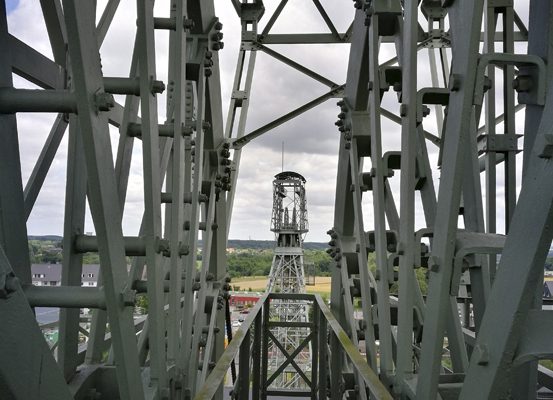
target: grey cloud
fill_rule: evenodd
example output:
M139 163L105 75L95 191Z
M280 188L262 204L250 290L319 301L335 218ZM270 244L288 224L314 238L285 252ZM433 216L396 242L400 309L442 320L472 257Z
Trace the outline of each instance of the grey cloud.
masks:
M311 229L307 240L326 240L325 232L332 225L338 144L338 133L334 123L338 109L334 98L254 141L244 148L230 238L273 238L269 226L272 201L272 182L274 174L280 171L281 143L285 142L285 168L296 170L306 176L308 205ZM247 133L304 103L326 92L327 88L285 65L260 52L254 79ZM29 233L61 233L63 225L63 210L67 149L64 140L29 222ZM128 75L136 25L135 6L133 2L122 2L101 51L104 74L114 76ZM349 49L347 45L334 46L272 46L278 51L340 84L345 81ZM217 12L224 25L225 49L220 53L223 108L226 115L240 39L240 23L231 4L228 0L215 0ZM19 7L8 16L10 32L50 57L51 53L40 9L34 0L21 0ZM49 130L53 116L39 115L18 115L23 181L27 179ZM311 2L291 2L285 9L280 20L274 27L274 32L291 32L328 31ZM133 163L123 221L125 234L137 234L143 210L141 147L136 145L133 154ZM341 32L347 30L353 14L352 3L323 0L323 4ZM401 135L400 126L382 117L383 151L399 150ZM167 80L167 65L168 35L163 32L156 34L158 79ZM427 50L419 52L419 76L419 87L429 86ZM369 192L363 199L366 229L372 226L372 200ZM397 102L391 90L384 98L384 106L397 113ZM169 2L156 2L156 16L167 16L169 8ZM435 115L433 109L431 115L424 120L425 129L436 133ZM518 1L515 5L522 19L527 22L527 1ZM393 56L393 46L381 45L381 62ZM266 2L267 10L261 25L267 22L278 2ZM399 173L390 181L399 206ZM428 144L431 160L434 166L437 159L437 148ZM164 95L158 98L160 115L164 115L165 109ZM112 143L116 147L118 134L112 132ZM517 119L517 130L522 133L522 119ZM423 221L422 211L418 208L417 221ZM434 171L436 186L439 182L439 172ZM26 87L22 80L16 80L18 87ZM370 169L370 162L366 161L364 170ZM92 230L89 217L86 229ZM498 215L504 211L498 203ZM99 7L105 5L105 0L100 0Z

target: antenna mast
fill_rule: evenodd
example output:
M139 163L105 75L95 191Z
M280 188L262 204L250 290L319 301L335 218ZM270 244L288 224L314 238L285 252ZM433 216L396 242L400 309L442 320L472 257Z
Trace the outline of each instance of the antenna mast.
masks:
M281 172L284 172L284 141L282 141L282 145L281 160Z

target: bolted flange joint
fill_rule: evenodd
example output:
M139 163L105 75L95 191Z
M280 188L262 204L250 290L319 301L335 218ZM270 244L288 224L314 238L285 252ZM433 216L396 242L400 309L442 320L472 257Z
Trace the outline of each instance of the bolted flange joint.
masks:
M8 298L10 294L16 292L20 286L19 280L12 271L7 274L0 274L0 298Z
M95 93L94 100L97 112L108 111L115 106L115 100L113 95L108 93L103 92Z
M123 306L133 306L134 308L136 301L136 294L137 294L136 290L128 289L129 290L124 290L120 295L120 299Z

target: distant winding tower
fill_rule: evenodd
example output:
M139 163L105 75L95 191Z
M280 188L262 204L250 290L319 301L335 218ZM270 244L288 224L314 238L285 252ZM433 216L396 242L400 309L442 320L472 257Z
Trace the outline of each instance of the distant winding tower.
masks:
M303 237L308 231L308 223L306 203L305 178L296 172L286 171L276 175L273 184L273 207L271 225L271 230L275 233L276 245L267 288L268 292L287 293L305 293ZM305 302L294 300L272 300L273 309L270 319L288 322L308 322L308 311ZM306 328L289 328L279 327L272 330L276 338L291 352L300 345L309 333ZM272 387L287 388L305 388L306 384L300 375L289 365L273 383ZM306 372L311 370L311 351L309 347L295 358L295 362ZM284 362L283 355L272 345L270 351L269 371L274 371Z
M272 292L293 293L305 293L305 285L303 263L303 237L308 231L308 223L306 203L305 178L296 172L286 171L276 175L273 184L273 207L271 225L271 231L275 232L276 240L276 246L267 289Z

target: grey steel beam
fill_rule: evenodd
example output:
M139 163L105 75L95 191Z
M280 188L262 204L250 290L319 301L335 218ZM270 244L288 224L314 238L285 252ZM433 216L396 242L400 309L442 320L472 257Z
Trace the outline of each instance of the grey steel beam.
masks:
M313 79L327 86L332 89L338 87L339 85L332 81L326 78L306 67L279 53L272 49L259 43L254 44L258 49L262 51L268 55L301 72Z
M454 250L453 245L456 231L461 193L460 187L461 177L462 157L470 130L470 122L472 114L472 106L480 31L481 22L483 7L483 2L479 0L454 3L448 9L453 38L467 33L467 37L453 43L452 52L454 60L449 84L454 90L450 95L447 123L444 133L443 158L448 162L443 164L438 198L431 263L432 262L428 288L427 307L425 319L417 388L417 398L436 399L438 388L438 377L440 369L444 330L449 308L449 284L451 280L451 262Z
M543 256L552 237L546 225L551 218L548 159L553 153L547 131L550 118L540 99L553 69L540 61L540 69L518 64L516 80L513 66L515 43L529 41L529 54L549 61L551 5L532 0L528 27L514 11L510 0L487 1L484 33L479 23L482 0L459 2L393 2L377 0L357 10L355 20L345 33L339 33L319 0L312 7L330 34L269 33L288 1L282 0L260 36L256 27L264 4L232 1L244 27L227 125L223 131L218 63L219 27L212 1L184 0L172 4L169 18L153 18L152 3L139 2L139 28L129 78L105 78L100 73L98 52L120 2L110 0L94 27L95 4L40 0L55 62L8 33L3 8L0 34L8 57L0 62L0 79L5 79L0 100L3 113L31 111L71 113L64 236L63 287L35 289L30 283L25 224L62 139L67 117L59 114L23 193L21 182L15 115L0 115L1 130L11 138L3 149L5 168L0 168L1 226L15 226L17 239L0 234L13 267L20 269L31 305L62 305L57 369L29 313L15 325L4 327L2 337L13 337L16 328L33 342L31 349L52 364L41 379L51 379L40 396L67 395L63 374L78 397L100 374L111 374L92 384L96 389L120 390L122 398L158 397L183 397L211 379L212 366L225 357L222 331L223 313L217 311L226 271L225 252L242 148L249 141L330 98L346 95L341 107L338 173L334 227L331 231L332 278L331 311L354 347L364 338L367 358L361 362L339 335L331 334L328 360L323 312L312 348L321 351L309 380L326 397L326 376L330 376L330 398L340 398L357 384L359 398L369 398L374 379L389 387L394 383L396 396L425 399L455 396L497 398L507 389L513 397L535 397L535 381L548 381L535 360L552 355L545 336L521 329L524 320L533 331L540 320L550 320L540 309ZM245 136L256 56L259 48L333 90ZM272 44L351 43L346 85L341 86L267 47ZM143 141L145 212L138 236L123 238L121 226L135 136ZM155 76L153 29L168 29L170 47L166 123L159 125L152 82ZM260 356L253 373L253 399L281 392L266 388L267 337L258 314L252 352ZM100 251L103 290L80 288L81 250ZM448 101L418 96L417 50L429 50L431 81L436 93L448 93ZM522 195L517 204L515 112L526 106ZM136 342L130 308L135 290L148 294L152 307ZM402 125L401 150L383 153L382 115ZM467 237L491 243L499 221L507 222L507 243L492 287L499 247L471 246ZM94 310L86 353L77 341L82 329L76 308L83 306L107 308ZM84 210L87 187L97 237L83 246ZM506 216L496 216L499 187L497 166L504 169ZM26 398L44 389L34 384L26 388L0 378L0 385ZM379 106L390 85L395 87L400 116ZM106 123L120 128L119 147L114 169ZM373 198L374 231L364 232L364 195ZM45 89L41 91L12 90L12 72ZM437 136L424 129L425 104L435 105ZM425 300L415 275L416 267L428 268L430 291ZM81 363L102 363L108 349L107 363L117 365L117 389L111 368L86 368L74 375ZM29 305L22 296L15 308L4 307L17 290L0 302L7 319ZM439 172L430 165L427 140L440 147ZM396 56L379 65L379 48L395 42ZM400 216L392 193L394 170L400 170ZM486 235L480 190L480 172L486 172ZM197 276L195 260L199 231L203 231L203 261ZM467 370L467 347L472 356L466 381L441 363L449 356L455 373ZM244 388L251 369L241 362L241 397L249 394ZM376 251L377 275L367 269L367 251ZM21 345L14 347L24 355L15 365L36 365ZM457 295L469 307L462 330ZM127 93L124 107L112 102L111 93ZM382 376L367 380L364 368L369 365ZM354 304L361 299L363 320L354 317ZM217 398L223 398L220 380L209 391ZM436 200L433 176L440 175L440 197ZM161 233L161 203L165 204L165 230ZM4 292L14 287L12 275L7 274ZM515 283L505 276L511 269L521 277ZM125 254L133 256L130 273L125 269ZM428 24L425 28L418 24L419 7ZM75 86L71 93L66 86L66 73ZM273 325L267 308L265 330ZM388 296L399 282L399 297ZM513 81L518 93L518 105L510 85ZM508 301L500 302L500 294L510 293ZM249 353L244 340L242 361ZM105 335L109 313L111 334ZM528 245L529 234L540 240ZM228 160L233 142L234 162ZM482 110L485 124L478 129ZM14 264L13 253L24 262ZM0 365L12 379L6 363ZM477 53L482 41L485 55ZM449 346L442 347L445 332ZM140 101L142 120L137 116Z
M338 33L339 39L333 33L310 33L306 34L302 33L269 34L257 38L261 43L268 44L332 44L349 43L354 40L350 36L348 31L344 33ZM514 38L516 42L525 42L527 39L526 33L521 31L514 32ZM382 43L393 43L393 38L389 36L382 38ZM502 32L497 32L495 36L496 40L500 40L501 38ZM481 32L481 41L484 41L485 33Z
M345 138L341 136L340 141L338 166L337 171L337 181L335 197L334 222L335 237L339 237L339 234L352 237L353 231L353 209L350 205L352 201L352 192L347 189L351 186L351 175L350 164L348 155L349 151L345 147ZM341 262L335 264L331 271L332 276L331 281L331 302L330 307L333 314L342 326L348 326L350 314L346 314L346 308L349 304L345 303L342 288L348 288L348 281L341 278L343 272L341 266L345 263ZM330 353L329 351L330 389L331 397L336 398L341 395L340 387L337 383L341 377L341 372L344 367L344 354L338 340L335 336L331 335L329 341Z
M11 114L0 114L0 130L3 144L0 148L0 185L1 189L0 194L0 244L4 249L6 255L16 275L22 283L31 284L31 276L30 261L27 242L27 234L25 214L23 204L23 193L17 123L15 115ZM4 0L0 4L0 53L7 55L0 64L0 87L13 88L10 45L6 14L6 6Z
M213 229L208 229L202 239L202 261L200 271L200 287L198 294L197 308L194 320L194 326L199 327L207 327L207 338L203 353L203 359L197 358L190 365L190 378L194 380L190 386L193 392L205 381L211 360L214 343L214 332L216 312L217 308L216 293L213 289L212 281L216 277L211 270L212 263L217 258L215 245L213 247L214 236ZM209 201L204 212L205 218L209 226L213 226L215 219L216 207L215 186L210 183L210 188ZM192 350L199 349L201 336L195 334L192 343ZM213 174L208 165L203 172L211 178ZM208 274L212 276L208 280Z
M233 141L233 147L237 149L241 148L252 140L273 129L317 106L332 98L339 97L345 85L343 85L331 90L327 93L322 95L290 112L257 129L249 133L244 136Z
M402 385L405 380L411 378L413 370L413 316L415 277L412 271L415 267L414 263L415 197L415 190L417 147L417 136L412 134L416 129L417 82L414 78L417 74L417 44L416 38L418 7L418 1L409 1L405 4L405 17L403 29L403 48L404 54L401 55L403 72L402 93L402 106L406 108L406 112L402 120L402 130L400 214L399 239L402 249L400 255L399 282L399 291L398 296L401 300L398 305L398 330L397 335L396 384L399 388L395 391L401 393L403 389Z
M8 399L22 399L39 398L48 400L52 399L73 399L63 377L36 321L35 316L26 299L19 282L1 245L0 246L0 282L2 294L0 301L0 314L4 323L0 324L0 350L3 356L0 362L0 393ZM1 10L5 10L4 3Z
M62 262L62 274L61 285L81 287L82 277L82 255L76 249L75 239L77 234L85 230L85 218L87 183L87 174L86 167L82 161L84 157L84 148L77 117L72 115L70 119L67 168L68 174L66 181L64 230ZM77 358L79 339L78 327L79 327L80 310L70 309L60 309L58 362L63 371L66 380L70 380L76 372L79 362Z
M115 15L115 13L119 5L120 0L108 0L108 1L101 16L97 26L97 37L99 48L101 46L107 34L108 30Z
M191 189L193 198L191 206L187 215L190 219L190 233L188 237L188 244L190 249L190 253L185 259L185 285L183 315L183 321L194 321L194 292L192 286L192 282L196 275L196 269L195 262L198 243L198 237L197 233L199 229L200 205L196 200L202 190L204 161L204 135L200 134L195 138L194 155L195 159L193 176L189 182ZM183 350L181 354L180 364L182 368L187 368L185 387L192 387L195 383L198 359L196 355L197 343L199 342L198 333L191 325L184 330L182 345ZM196 85L197 99L196 124L196 132L203 132L203 123L205 103L205 84L204 69L200 68L199 76ZM196 347L193 347L193 343L196 343ZM205 48L201 53L204 54ZM196 331L196 335L192 334Z
M85 158L90 189L90 207L96 230L99 237L99 251L102 261L101 265L113 343L116 356L119 360L117 371L120 393L122 398L140 399L144 396L138 363L138 357L134 343L127 341L134 331L131 308L121 304L121 296L126 294L125 282L127 273L122 236L120 208L116 206L118 200L106 114L99 114L93 100L96 92L102 92L103 88L98 50L89 16L94 12L89 5L82 4L76 5L72 0L67 0L63 2L68 35L69 51L72 61L73 75L79 113L79 120L83 139Z
M55 156L69 122L67 116L59 113L56 118L31 174L25 186L24 193L24 207L26 220L28 220L47 174Z
M397 124L402 124L402 118L383 108L381 108L381 115L389 119L394 122L399 123ZM424 134L425 138L429 140L432 143L437 146L440 146L441 142L440 138L436 136L430 132L424 130Z
M167 119L173 121L174 129L171 170L167 180L167 186L170 190L172 203L166 211L170 219L166 219L166 231L169 231L171 254L170 265L169 312L167 323L167 336L168 340L167 357L168 364L175 365L179 356L181 342L180 327L182 323L181 298L183 290L181 277L183 273L183 258L178 252L184 240L184 187L185 183L182 174L184 167L185 161L191 161L185 159L185 140L181 131L181 126L186 123L186 114L184 96L186 89L186 31L182 29L176 29L170 32L170 46L173 50L170 55L169 68L169 79L173 84L174 89L172 93ZM187 2L178 2L171 16L175 18L175 26L179 27L184 26ZM184 372L179 370L177 376Z
M144 194L144 214L143 233L145 244L145 251L146 272L148 280L148 316L150 324L149 337L150 359L150 384L159 395L167 387L165 341L164 297L162 285L163 271L160 267L161 263L161 257L157 250L156 242L161 236L161 184L159 174L159 143L157 99L151 91L152 82L156 76L153 3L137 1L137 34L136 39L138 58L138 74L140 82L140 102L142 134Z
M10 34L8 40L11 57L11 64L14 73L45 89L59 89L64 88L65 83L65 79L64 75L65 71L61 65L54 62L49 59L20 40Z
M245 50L241 49L238 58L238 63L233 85L233 97L230 102L225 129L225 137L231 139L234 126L236 122L236 110L240 107L240 114L235 137L238 139L244 136L245 132L250 100L251 90L257 53L254 51L249 51L249 58L245 74L243 95L239 90L241 86L242 78L242 73L244 66L246 54ZM235 194L237 189L238 175L242 149L236 148L233 155L233 168L231 170L230 190L227 196L227 225L230 229ZM234 98L235 94L242 97L238 107L238 99ZM257 22L253 22L253 29L257 30Z
M63 11L60 0L41 0L40 3L53 54L55 62L65 68L67 61L66 55L67 35L63 19Z
M281 0L272 16L270 18L266 25L261 34L261 36L266 36L269 32L278 18L282 12L288 1L289 0Z
M331 19L328 14L319 0L313 0L314 3L325 22L325 23L335 38L339 38L340 37Z
M498 398L507 390L509 385L505 385L506 379L513 379L505 373L505 366L513 363L509 350L525 337L522 333L523 316L527 315L534 302L534 293L543 273L540 262L544 262L545 254L551 243L551 234L543 224L551 218L551 204L550 191L541 180L550 172L546 166L547 156L544 152L544 135L551 121L548 113L544 112L535 138L531 134L524 140L534 144L531 153L525 155L526 169L523 178L523 185L502 256L496 275L494 285L487 307L495 312L487 313L483 320L461 397L465 398L472 391L477 380L485 383L479 394L491 398ZM501 329L501 325L494 324L499 317L508 328L503 335L490 342L490 329ZM509 290L513 296L511 304L498 306L498 296ZM537 29L547 29L548 23L533 13ZM512 276L508 282L505 275L513 267L511 263L517 263L518 278ZM530 364L525 368L533 368L534 379L527 375L524 385L527 389L535 380L535 365ZM520 236L529 234L536 239L530 243L526 241L520 242ZM544 111L551 105L551 88L549 87ZM527 113L538 111L541 115L541 110L529 107ZM525 378L519 374L525 372L518 370L516 379ZM531 202L540 207L529 210ZM534 2L531 10L536 12L537 6ZM481 360L483 351L485 359ZM525 389L521 387L523 394Z
M106 309L105 297L101 288L92 288L76 286L41 287L32 285L23 285L23 291L29 303L33 307L51 307L72 308L76 309L83 308L93 308Z
M384 192L385 168L383 160L380 106L382 99L380 89L385 82L381 73L379 59L379 44L385 24L392 24L391 19L399 18L401 14L401 6L399 2L393 1L385 5L381 4L372 15L368 31L369 63L369 79L372 84L372 89L369 85L368 105L370 133L370 155L372 167L371 171L372 181L372 193L375 239L375 256L376 266L379 277L377 281L378 315L378 323L380 347L380 369L382 380L387 378L393 373L390 309L386 305L389 298L389 282L393 279L389 275L387 250L388 244L388 238L386 234L386 225ZM395 29L387 31L388 35L392 34L400 37L401 33L396 25ZM360 264L360 271L366 271L365 262ZM357 218L360 218L361 212L359 212Z
M264 44L325 44L344 43L348 43L349 41L346 33L339 33L337 37L334 33L316 33L302 34L296 33L294 34L273 34L259 35L258 40Z

